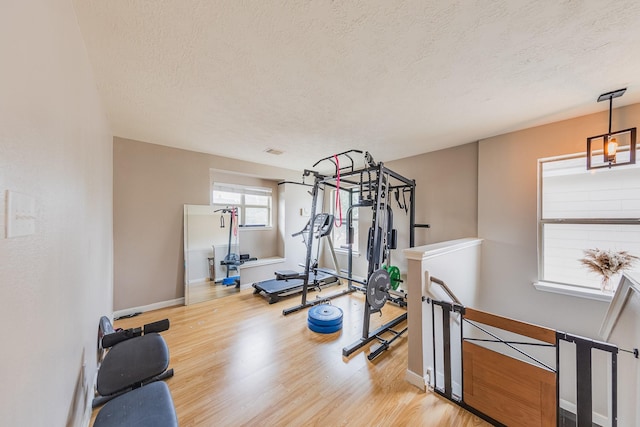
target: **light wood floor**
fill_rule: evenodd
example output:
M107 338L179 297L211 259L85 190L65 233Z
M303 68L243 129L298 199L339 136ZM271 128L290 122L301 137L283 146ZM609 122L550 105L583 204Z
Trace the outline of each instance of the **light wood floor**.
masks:
M342 348L360 338L364 295L354 294L335 299L331 302L344 310L344 325L342 331L327 335L316 334L307 328L307 310L284 317L281 310L300 302L299 296L293 296L270 306L261 295L254 295L251 289L227 297L190 306L166 308L116 322L116 327L129 328L165 318L170 318L171 328L163 334L169 346L175 376L167 381L173 397L180 426L475 426L489 426L485 422L433 393L420 391L404 380L407 364L407 337L396 340L390 349L373 362L367 361L368 346L348 359L342 358ZM387 304L383 309L383 317L372 315L372 329L400 314L400 308ZM337 287L322 291L321 295L335 292Z
M189 304L198 303L228 296L239 292L239 289L233 285L227 286L207 280L201 282L189 284L188 287L188 292Z

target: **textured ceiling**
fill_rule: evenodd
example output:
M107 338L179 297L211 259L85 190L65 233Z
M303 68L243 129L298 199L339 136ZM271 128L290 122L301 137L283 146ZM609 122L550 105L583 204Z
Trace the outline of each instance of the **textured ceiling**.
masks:
M628 86L626 95L614 101L614 107L640 102L640 2L616 0L547 1L397 0L338 1L266 0L74 0L79 22L103 101L116 136L300 170L322 157L353 148L371 151L376 160L387 161L474 141L494 135L608 109L608 104L595 102L600 93ZM279 156L264 153L267 147L285 152Z

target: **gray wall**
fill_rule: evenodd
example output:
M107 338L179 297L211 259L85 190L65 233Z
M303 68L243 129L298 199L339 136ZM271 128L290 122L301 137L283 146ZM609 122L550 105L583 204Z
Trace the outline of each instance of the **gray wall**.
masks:
M479 144L478 203L478 236L484 239L482 253L480 308L488 311L556 329L596 339L609 303L539 291L531 284L537 280L537 170L539 158L586 152L586 137L605 133L608 127L608 111L481 140ZM640 125L640 103L613 111L613 129L623 129ZM619 396L638 395L638 367L636 362L633 371L619 372ZM638 332L627 333L618 331L613 342L623 348L639 348ZM619 415L619 425L633 425L637 419L633 405L621 405ZM603 398L594 400L594 411L606 414L606 402ZM621 353L620 358L629 357ZM598 392L606 388L596 388Z
M233 178L234 183L255 183L255 176L271 179L299 180L301 173L262 165L119 138L114 138L114 232L115 260L114 309L120 310L183 298L183 255L182 204L209 204L209 169L215 169L213 178L225 183ZM433 228L416 230L416 245L477 235L477 144L473 143L388 163L388 167L406 177L416 180L416 222L430 223ZM241 233L242 249L266 257L258 248L265 247L264 236L277 241L277 250L270 255L287 256L286 265L265 268L270 271L277 269L299 269L305 249L300 239L291 239L291 234L302 229L308 218L300 215L300 208L310 208L311 198L306 192L311 188L287 184L279 190L285 197L277 203L276 212L286 206L279 216L287 219L270 233ZM400 250L409 246L409 217L393 203ZM363 255L354 259L356 274L366 274L365 250L368 212L362 210L360 241ZM406 264L400 252L394 251L392 262L406 272ZM243 270L243 275L252 280L266 279L263 272ZM347 268L346 256L339 256L340 268ZM325 250L323 264L332 268Z
M584 152L586 148L586 137L605 133L608 126L608 111L596 114L481 140L479 144L478 213L478 235L485 240L483 244L483 308L505 315L551 327L595 337L607 307L607 303L537 291L531 284L537 280L537 159L542 158ZM640 104L614 110L613 129L623 129L640 124Z
M415 246L467 237L475 237L477 233L477 200L478 146L476 142L464 145L389 162L385 166L406 178L416 180L415 223L430 224L431 228L415 228ZM394 214L394 227L398 232L398 249L393 251L391 255L392 265L398 266L404 275L407 270L407 264L401 250L409 247L409 218L392 197L391 204ZM360 256L354 257L354 274L362 276L366 275L368 263L365 256L367 243L367 233L371 223L371 210L362 208L360 212L360 227L359 238ZM347 256L342 254L338 257L341 269L347 267ZM330 266L326 253L323 262Z
M416 180L415 223L431 224L430 229L415 229L415 246L460 238L477 236L477 200L478 146L476 142L459 146L386 163L386 166L405 177ZM393 204L398 231L403 236L407 235L408 219L398 208L394 200Z
M114 310L121 310L174 300L184 297L183 212L183 204L210 204L210 170L225 171L273 180L298 179L300 174L296 172L248 162L114 137L113 155L114 169L114 208L113 212L114 230ZM223 174L225 180L229 174ZM243 232L241 238L247 238Z
M112 314L112 136L96 87L71 2L62 0L37 0L26 2L3 2L0 14L0 57L2 61L0 88L0 221L0 321L2 326L0 360L2 383L0 387L0 423L7 426L88 425L89 405L96 368L96 333L100 316ZM23 193L35 199L35 235L6 238L4 226L6 190Z

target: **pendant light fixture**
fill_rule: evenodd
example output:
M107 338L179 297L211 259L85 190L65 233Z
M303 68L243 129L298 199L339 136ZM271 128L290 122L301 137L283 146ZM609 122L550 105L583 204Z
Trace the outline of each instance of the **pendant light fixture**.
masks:
M636 127L618 131L612 132L612 105L613 99L621 96L625 93L626 88L602 94L597 99L598 102L609 100L609 122L608 133L587 138L587 169L611 168L611 167L631 164L635 164L636 160Z

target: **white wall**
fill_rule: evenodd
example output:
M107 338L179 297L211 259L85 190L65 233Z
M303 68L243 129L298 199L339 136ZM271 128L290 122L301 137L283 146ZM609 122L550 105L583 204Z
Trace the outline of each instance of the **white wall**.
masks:
M462 305L477 308L480 291L480 278L481 240L473 238L464 238L406 249L403 251L408 263L408 296L409 348L407 378L411 383L423 389L429 380L432 386L435 377L427 378L427 369L434 373L432 308L431 304L422 301L422 297L451 302L455 302L440 285L431 282L432 277L444 282L449 289ZM444 387L443 375L442 343L436 346L438 386ZM454 362L452 368L452 380L455 384L455 392L459 394L461 383L461 366ZM436 336L442 337L442 311L437 307L435 312ZM452 361L460 361L460 353L459 340L452 339ZM452 328L452 337L460 333Z
M96 336L99 317L112 312L113 279L112 232L112 137L96 88L71 2L66 0L4 1L0 12L0 57L2 61L0 87L0 221L4 224L6 189L33 196L36 208L35 235L7 239L3 226L0 232L0 332L1 352L0 423L7 426L82 425L89 415L83 393L90 392L96 366ZM76 394L75 387L86 361L86 369Z
M618 396L618 413L623 414L635 414L635 418L627 417L628 425L640 426L640 412L637 408L640 397L640 361L631 354L621 351L618 355L618 379L619 383ZM622 309L608 340L612 342L620 343L620 347L627 350L637 349L640 342L640 293L632 291ZM633 276L637 283L640 278L640 270L637 270Z
M299 271L305 270L298 264L304 264L306 259L306 248L301 235L292 238L292 234L302 231L310 219L309 215L301 214L301 210L305 209L310 212L312 197L307 193L313 189L311 187L287 183L280 186L282 205L284 209L284 214L281 218L285 221L282 228L285 245L285 250L286 264L278 268ZM317 240L314 240L313 254L315 254Z

